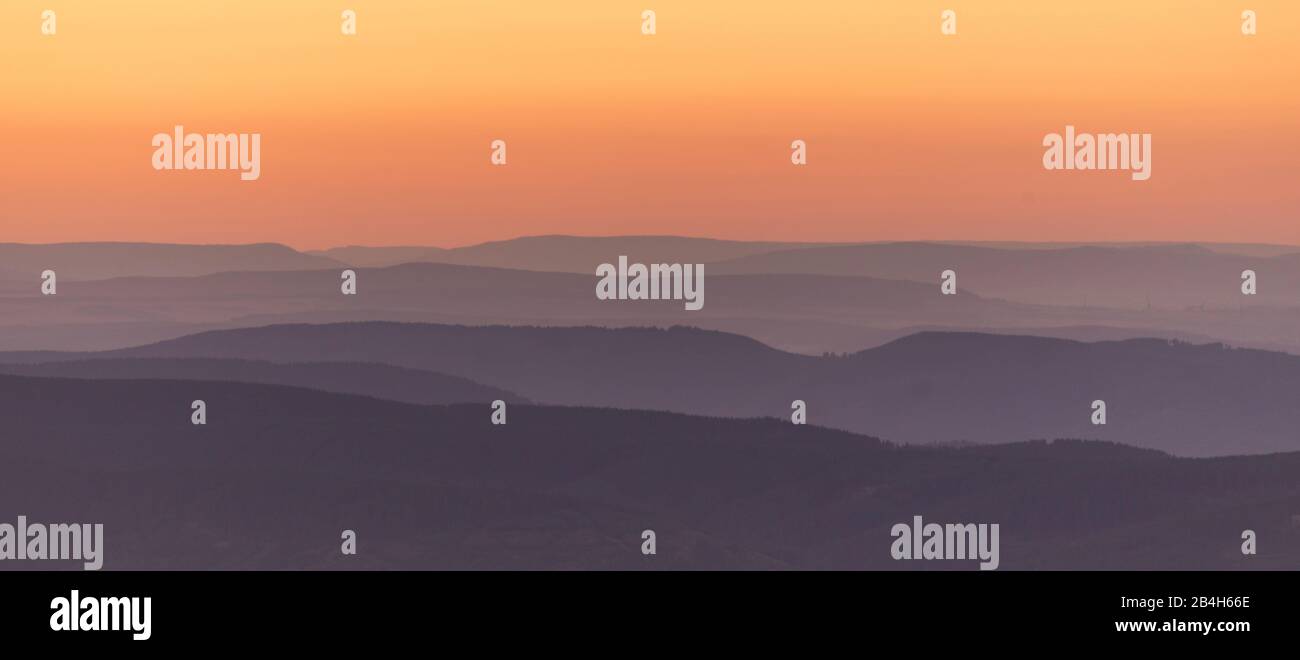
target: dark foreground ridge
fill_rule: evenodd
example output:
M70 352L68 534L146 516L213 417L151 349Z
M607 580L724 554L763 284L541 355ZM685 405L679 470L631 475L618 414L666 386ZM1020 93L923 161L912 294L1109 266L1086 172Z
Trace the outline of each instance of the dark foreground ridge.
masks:
M0 488L6 511L37 521L104 523L104 569L930 569L976 569L973 561L894 561L890 554L890 527L919 515L935 523L995 523L1001 525L1001 569L1232 569L1300 567L1300 533L1291 522L1300 509L1300 453L1190 460L1106 443L1070 441L1020 443L972 448L906 448L851 433L769 419L736 420L632 410L511 406L506 426L492 426L488 405L420 406L281 386L193 381L85 380L0 376L0 415L7 420ZM3 561L0 569L81 568L79 563ZM1260 554L1241 555L1241 532L1248 528L1258 533ZM345 528L357 531L358 554L344 557L339 536ZM207 402L207 425L191 425L191 401ZM649 528L657 535L657 555L641 554L642 533Z

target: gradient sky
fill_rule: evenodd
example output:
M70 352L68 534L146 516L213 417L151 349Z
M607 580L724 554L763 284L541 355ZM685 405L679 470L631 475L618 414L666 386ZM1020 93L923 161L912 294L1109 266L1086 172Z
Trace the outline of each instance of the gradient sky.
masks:
M247 0L5 0L0 13L0 241L45 242L103 240L208 243L280 242L304 249L346 244L458 245L530 234L671 234L769 240L869 240L924 239L1084 241L1169 240L1300 243L1300 3L1290 0L763 1L703 0L440 0ZM1042 137L1070 123L1087 132L1152 132L1152 178L1139 183L1118 172L1050 172L1042 169ZM233 172L154 171L150 137L178 124L197 132L261 132L262 179L245 183ZM789 143L798 137L810 145L807 167L791 166ZM508 140L509 165L490 166L489 142ZM1259 14L1259 35L1242 36L1240 12L1248 7ZM958 35L940 35L940 12L949 7L958 14ZM358 11L358 36L340 35L340 11ZM58 12L58 35L39 34L43 9ZM657 11L658 35L640 35L640 12Z

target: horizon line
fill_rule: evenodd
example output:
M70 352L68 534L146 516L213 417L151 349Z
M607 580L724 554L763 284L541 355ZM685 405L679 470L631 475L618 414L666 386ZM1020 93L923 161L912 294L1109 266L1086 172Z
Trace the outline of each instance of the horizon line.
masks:
M452 245L410 244L382 244L378 245L346 244L312 248L295 246L281 241L256 241L244 243L194 243L141 240L95 240L48 242L24 242L8 241L0 242L0 247L16 246L33 247L125 245L204 247L245 247L268 246L282 247L301 254L319 253L347 249L425 249L450 251L534 239L578 239L601 240L630 239L669 239L741 244L787 245L801 247L832 247L913 244L960 245L984 247L994 247L1002 245L1017 245L1064 248L1095 246L1218 246L1292 248L1300 251L1300 245L1289 243L1225 241L1213 240L1129 240L1123 241L1065 240L1037 241L1030 240L966 239L906 239L831 241L757 240L722 238L710 236L675 234L524 234L507 238Z

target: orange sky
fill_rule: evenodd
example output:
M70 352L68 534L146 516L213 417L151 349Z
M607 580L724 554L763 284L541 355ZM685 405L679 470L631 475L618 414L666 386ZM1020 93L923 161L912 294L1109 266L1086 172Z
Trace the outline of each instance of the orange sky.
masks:
M716 0L440 0L132 0L4 0L0 19L0 242L127 240L206 243L281 242L304 249L351 243L457 245L529 234L668 234L782 240L1202 240L1300 243L1300 3L1289 0L762 1ZM1140 132L1153 134L1152 179L1132 182L1126 173L1044 171L1041 139L1069 123L1087 132ZM150 138L179 124L197 132L261 132L261 180L243 183L235 172L152 170ZM810 145L807 167L791 166L789 143L798 137ZM1259 35L1242 36L1240 13L1249 7L1259 15ZM507 140L509 165L489 164L489 142ZM341 10L358 13L358 36L340 35ZM956 10L958 35L940 35L940 11ZM658 35L640 35L641 10L657 11ZM57 35L40 34L43 9L57 11Z

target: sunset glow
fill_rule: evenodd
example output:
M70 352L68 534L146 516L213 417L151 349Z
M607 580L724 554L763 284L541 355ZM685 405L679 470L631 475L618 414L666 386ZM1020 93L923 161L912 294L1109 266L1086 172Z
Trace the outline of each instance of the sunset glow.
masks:
M303 249L345 244L459 245L531 234L673 234L756 240L861 241L905 239L1087 241L1159 240L1299 243L1300 71L1300 3L1251 0L1260 32L1247 38L1240 33L1242 3L1102 0L967 2L588 0L551 3L506 0L282 2L11 0L0 6L0 154L0 241L47 242L104 240L205 243L281 242ZM152 169L150 138L177 125L201 132L262 134L261 177L249 182L228 173ZM1136 182L1124 173L1044 171L1042 138L1069 125L1091 133L1151 133L1152 178ZM488 144L498 138L509 143L509 166L491 167ZM950 8L960 17L957 36L939 34L940 11ZM359 15L356 37L340 35L340 11L349 7ZM808 166L790 165L790 142L808 142ZM41 11L58 11L58 36L40 34ZM657 35L640 34L640 13L657 11Z

